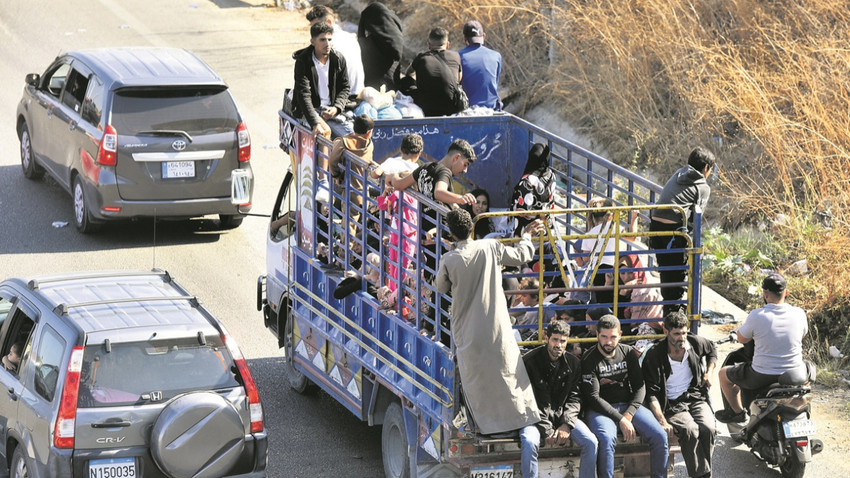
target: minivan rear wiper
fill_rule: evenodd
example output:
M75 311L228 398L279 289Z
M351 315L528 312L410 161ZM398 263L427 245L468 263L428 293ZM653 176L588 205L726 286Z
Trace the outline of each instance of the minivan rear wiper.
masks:
M144 135L179 135L184 137L190 142L194 141L190 134L185 131L179 130L149 130L147 131L141 131L135 134Z

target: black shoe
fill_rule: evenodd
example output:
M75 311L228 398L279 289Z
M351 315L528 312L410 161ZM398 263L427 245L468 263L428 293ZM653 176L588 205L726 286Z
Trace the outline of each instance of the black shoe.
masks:
M746 411L742 411L738 413L733 412L732 410L727 409L723 409L715 412L715 416L718 421L722 423L741 423L746 421L747 416Z

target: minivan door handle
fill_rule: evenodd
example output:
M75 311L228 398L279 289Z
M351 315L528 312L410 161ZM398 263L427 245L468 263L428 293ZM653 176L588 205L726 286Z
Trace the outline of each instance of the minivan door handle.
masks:
M7 392L11 400L16 401L18 400L18 395L15 391L14 387L11 387L7 389Z
M106 428L125 427L129 427L133 424L128 420L112 419L108 419L102 422L96 422L91 424L91 428Z

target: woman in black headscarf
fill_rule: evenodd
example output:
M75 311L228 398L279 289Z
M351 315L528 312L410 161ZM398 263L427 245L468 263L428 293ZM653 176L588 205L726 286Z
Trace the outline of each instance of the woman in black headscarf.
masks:
M476 199L476 204L460 206L469 212L474 221L477 215L489 212L490 197L488 192L480 187L471 191L471 193ZM494 227L490 219L479 219L475 224L474 233L474 239L482 239L494 231Z
M554 193L556 185L555 176L549 165L550 150L548 146L536 142L529 152L523 175L513 191L512 206L512 211L521 211L554 209ZM518 216L515 234L519 235L525 225L534 220L535 216Z

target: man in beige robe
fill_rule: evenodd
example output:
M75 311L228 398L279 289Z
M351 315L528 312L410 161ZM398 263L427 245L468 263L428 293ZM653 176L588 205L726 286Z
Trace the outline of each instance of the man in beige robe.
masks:
M451 327L462 388L468 410L481 433L491 434L520 429L540 421L534 394L510 322L502 281L501 265L517 266L528 262L533 258L534 247L529 234L538 232L541 225L538 220L527 227L520 243L514 247L506 246L494 239L472 240L473 224L469 213L462 209L454 209L446 217L449 230L458 242L455 249L442 256L436 283L438 291L452 294Z

